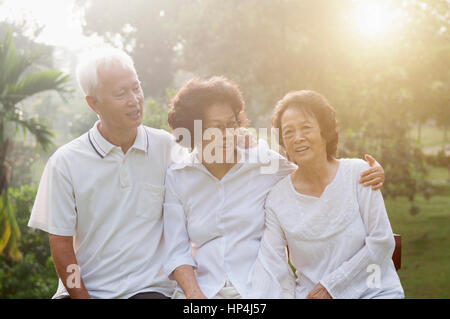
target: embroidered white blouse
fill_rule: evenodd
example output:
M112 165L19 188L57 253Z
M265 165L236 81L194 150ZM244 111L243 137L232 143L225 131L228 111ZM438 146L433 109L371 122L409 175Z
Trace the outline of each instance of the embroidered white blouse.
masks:
M334 179L325 189L320 197L305 195L296 191L289 175L281 180L268 195L265 208L266 214L266 226L253 275L254 298L281 298L283 294L279 283L287 279L291 280L291 293L296 298L305 298L312 289L320 282L334 298L404 298L404 293L392 260L392 255L395 245L393 234L387 214L381 192L373 190L358 183L359 174L369 167L367 163L358 159L340 159L338 170ZM286 271L286 245L288 249L291 263L296 268L297 280L291 271Z
M258 152L267 152L267 158L278 161L279 169L272 174L262 174L261 168L267 165L260 163L251 163L246 160L237 164L220 180L215 177L198 161L193 153L182 163L174 164L168 169L166 177L166 193L164 205L164 234L167 256L164 268L166 274L172 279L172 272L181 265L190 265L194 267L197 281L205 297L212 298L223 288L228 279L243 298L248 298L251 281L252 268L257 258L261 238L263 234L265 220L264 213L264 205L267 194L276 183L297 168L276 152L270 150L260 141ZM241 151L241 158L250 158Z

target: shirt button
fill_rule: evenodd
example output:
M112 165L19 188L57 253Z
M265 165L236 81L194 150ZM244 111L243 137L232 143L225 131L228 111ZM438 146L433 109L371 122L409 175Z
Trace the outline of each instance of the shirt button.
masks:
M129 186L128 179L128 175L127 173L123 168L120 173L120 183L122 188L128 187Z

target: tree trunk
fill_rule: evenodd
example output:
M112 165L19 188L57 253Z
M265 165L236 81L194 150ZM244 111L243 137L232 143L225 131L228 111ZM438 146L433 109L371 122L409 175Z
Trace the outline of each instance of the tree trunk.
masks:
M6 138L4 141L0 141L0 196L6 193L7 189L8 189L10 180L11 172L11 167L8 162L7 164L6 158L10 144L10 139Z
M418 124L418 134L417 139L420 144L421 142L421 131L422 125L420 121Z

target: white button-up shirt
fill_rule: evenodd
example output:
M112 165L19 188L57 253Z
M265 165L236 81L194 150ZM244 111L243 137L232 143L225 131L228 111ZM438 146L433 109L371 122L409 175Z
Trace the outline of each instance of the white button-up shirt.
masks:
M358 183L359 175L370 166L360 159L340 159L338 170L334 179L325 189L320 197L306 195L296 192L289 175L281 180L268 195L266 203L266 229L262 240L257 262L254 268L254 298L282 298L283 292L279 283L290 277L292 281L291 295L297 298L305 298L312 289L320 282L334 298L404 298L403 290L392 260L392 255L395 245L392 231L384 204L381 192L373 190ZM285 249L289 247L290 259L297 272L298 278L295 283L295 277L287 272Z
M164 266L167 275L171 275L176 268L182 265L190 265L194 267L197 281L203 293L209 298L214 297L229 279L242 297L248 297L251 271L256 259L264 227L264 204L267 193L280 179L294 170L295 166L260 142L258 152L267 152L267 158L279 161L279 169L274 174L261 174L261 167L267 165L262 163L251 163L247 160L237 164L220 180L213 176L198 160L194 152L182 163L174 164L169 168L166 178L166 194L164 206L164 223L167 258ZM248 150L239 154L248 160Z
M121 148L108 142L98 131L97 122L89 132L58 149L50 158L43 173L28 226L38 228L54 235L73 236L75 254L81 270L81 276L90 295L94 298L127 298L137 293L153 291L170 296L173 292L174 282L169 280L162 270L164 260L162 207L164 196L164 183L166 170L171 161L171 148L174 144L172 136L167 132L143 126L139 126L134 145L124 155ZM58 290L54 297L67 293L60 280Z

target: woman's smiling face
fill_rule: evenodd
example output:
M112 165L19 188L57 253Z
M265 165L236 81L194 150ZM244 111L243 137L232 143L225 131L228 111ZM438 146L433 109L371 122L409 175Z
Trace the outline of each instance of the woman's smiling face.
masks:
M236 148L235 131L239 126L238 121L231 105L224 103L214 103L205 109L203 116L203 125L204 131L202 141L202 148L204 153L203 157L210 155L214 157L218 156L217 159L224 163L233 156ZM221 155L215 153L217 151L222 151ZM208 162L212 162L212 160L205 160Z
M320 127L318 122L314 115L294 105L287 108L283 113L281 117L281 132L284 145L289 159L299 165L303 163L311 162L323 158L327 159L326 145L326 141L322 136Z

